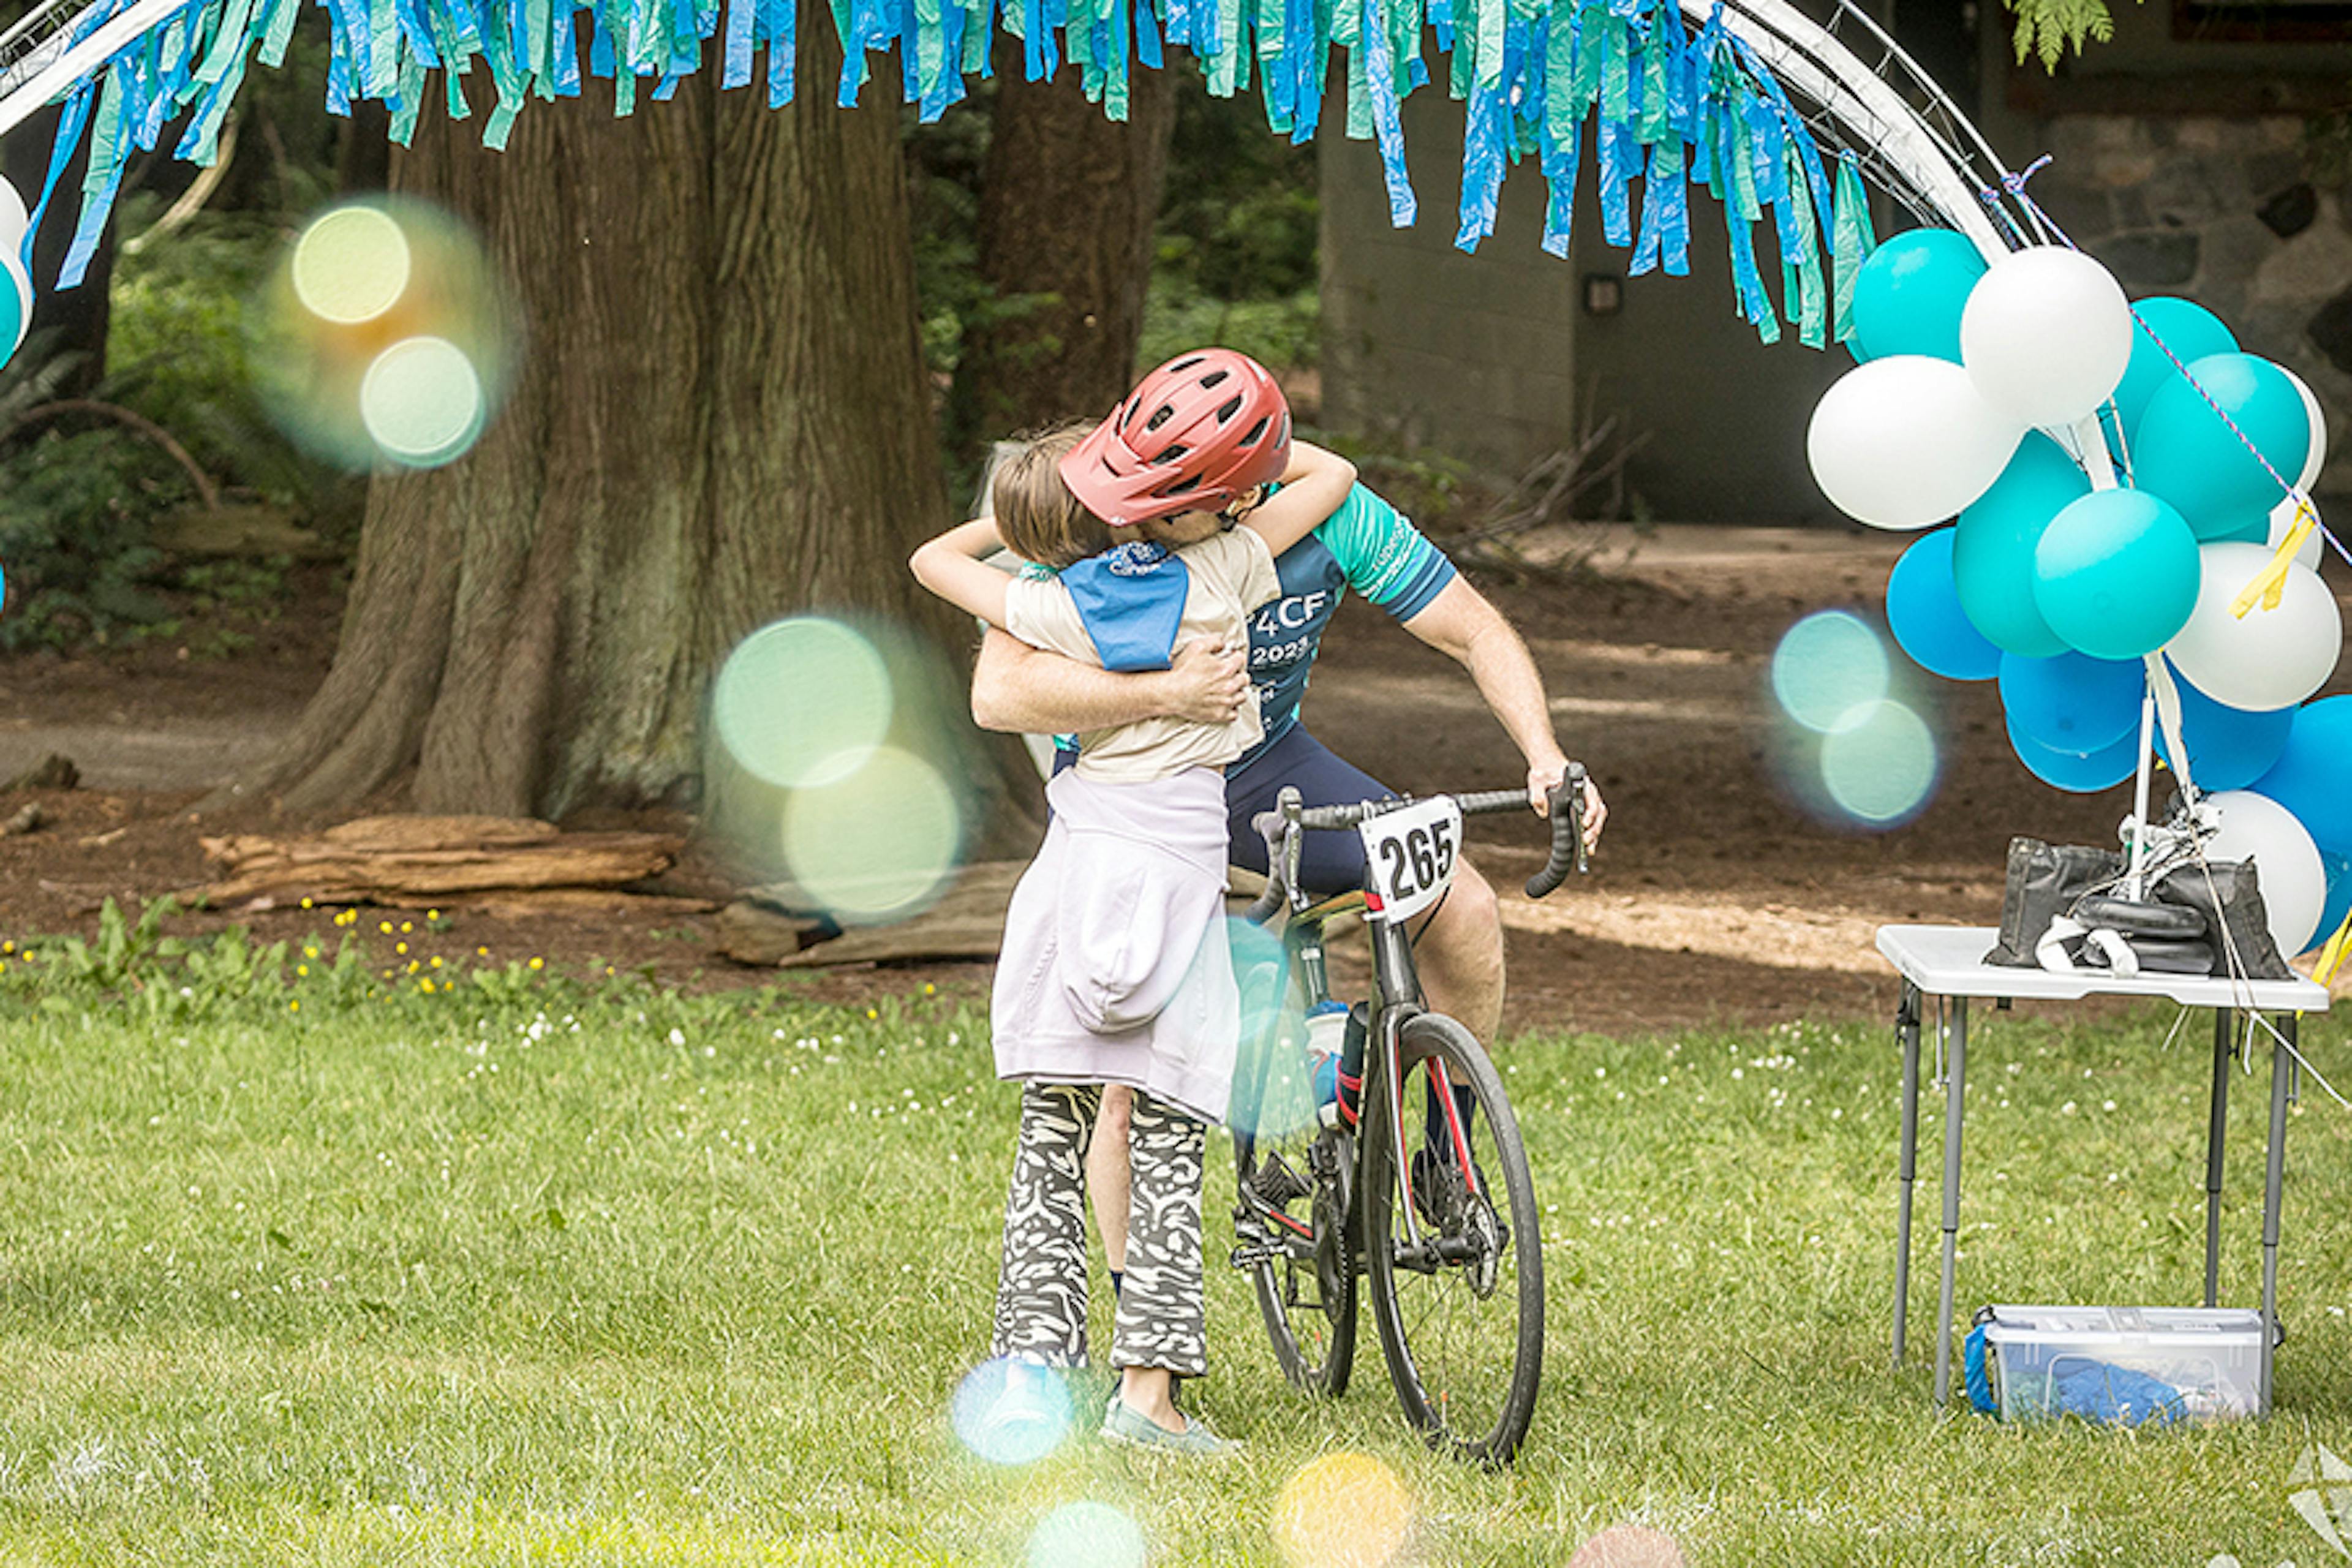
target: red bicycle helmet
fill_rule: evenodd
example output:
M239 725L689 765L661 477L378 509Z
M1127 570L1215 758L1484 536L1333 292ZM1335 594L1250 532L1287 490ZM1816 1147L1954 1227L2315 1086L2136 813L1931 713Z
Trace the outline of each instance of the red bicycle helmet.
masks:
M1059 461L1059 471L1077 501L1113 526L1125 526L1193 510L1219 510L1239 494L1279 479L1288 466L1291 424L1286 399L1268 371L1249 356L1228 349L1209 348L1182 354L1150 373L1118 408Z

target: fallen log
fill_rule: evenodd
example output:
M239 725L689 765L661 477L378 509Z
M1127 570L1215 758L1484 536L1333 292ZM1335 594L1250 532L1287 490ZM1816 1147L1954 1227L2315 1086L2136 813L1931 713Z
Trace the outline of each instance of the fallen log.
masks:
M282 839L256 834L200 838L207 858L226 873L221 879L181 894L217 905L268 898L276 902L306 896L319 902L376 902L407 906L422 899L454 904L463 895L534 889L611 889L656 875L673 865L686 842L677 836L638 832L562 833L551 825L528 819L418 816L362 818L314 836Z
M938 902L921 913L890 925L851 928L834 937L821 936L833 927L816 912L778 910L764 894L753 893L728 906L719 915L718 946L723 955L751 965L803 968L878 962L906 962L928 959L994 959L1001 947L1006 910L1013 887L1026 866L1019 862L982 862L965 868Z

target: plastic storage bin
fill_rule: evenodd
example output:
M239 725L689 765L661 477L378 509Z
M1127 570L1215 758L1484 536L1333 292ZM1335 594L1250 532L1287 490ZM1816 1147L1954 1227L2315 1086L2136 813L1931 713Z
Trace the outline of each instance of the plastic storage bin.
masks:
M1997 1305L1981 1311L1969 1346L1967 1371L1972 1399L2006 1421L2027 1422L2074 1415L2107 1424L2129 1426L2211 1422L2260 1415L2261 1313L2252 1310Z

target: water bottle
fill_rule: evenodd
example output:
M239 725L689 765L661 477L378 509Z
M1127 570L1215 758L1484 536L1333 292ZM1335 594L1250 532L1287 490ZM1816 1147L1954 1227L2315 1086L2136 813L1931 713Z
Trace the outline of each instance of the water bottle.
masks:
M1307 1016L1307 1051L1309 1077L1321 1125L1328 1127L1337 1125L1339 1115L1339 1076L1349 1009L1338 1001L1325 1001L1313 1007Z

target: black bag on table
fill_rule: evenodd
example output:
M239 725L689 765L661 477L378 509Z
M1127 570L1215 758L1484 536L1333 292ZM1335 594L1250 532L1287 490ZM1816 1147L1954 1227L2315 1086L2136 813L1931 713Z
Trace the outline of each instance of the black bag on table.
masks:
M2088 929L2115 931L2129 947L2140 969L2147 972L2209 975L2233 973L2228 955L2235 952L2235 973L2247 979L2286 979L2293 973L2272 941L2252 862L2211 862L2179 867L2157 879L2146 901L2129 900L2115 891L2126 875L2123 857L2115 851L2075 846L2055 846L2021 836L2010 847L2000 939L1984 962L1994 966L2040 968L2036 950L2053 921L2063 916ZM2094 944L2084 943L2078 962L2104 968L2107 957Z

